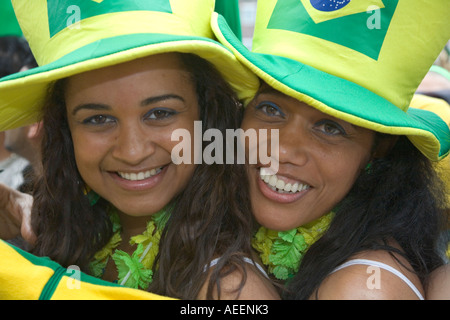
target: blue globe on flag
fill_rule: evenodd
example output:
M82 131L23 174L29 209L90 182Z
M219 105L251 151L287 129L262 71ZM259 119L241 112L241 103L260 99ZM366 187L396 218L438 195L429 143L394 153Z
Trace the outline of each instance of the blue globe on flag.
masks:
M339 10L349 4L351 0L310 0L312 6L316 9L320 11L326 11L326 12Z

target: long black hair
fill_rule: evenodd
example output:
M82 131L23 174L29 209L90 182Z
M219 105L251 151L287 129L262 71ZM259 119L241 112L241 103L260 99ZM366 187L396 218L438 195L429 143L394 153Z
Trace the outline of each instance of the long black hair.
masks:
M103 247L108 242L112 235L112 224L108 214L109 203L101 199L92 207L86 194L87 188L78 170L75 159L73 143L68 123L65 101L65 93L66 79L61 79L51 86L42 113L43 127L43 135L41 148L42 170L37 176L33 191L34 200L32 210L31 221L33 230L37 237L36 242L31 250L36 255L49 257L63 266L78 265L83 272L90 273L89 264L95 253Z
M447 222L445 214L446 198L443 185L430 161L414 147L406 137L399 137L397 142L389 154L383 158L373 159L370 167L362 172L349 193L337 207L334 218L329 228L322 238L312 245L303 258L298 273L287 285L284 295L284 299L308 299L316 292L322 282L334 269L357 253L368 250L383 250L404 256L424 284L429 273L444 263L438 249L439 241ZM393 241L400 245L401 251L390 245Z
M224 145L222 163L198 165L184 192L175 201L175 206L162 236L159 254L155 263L159 264L149 291L173 297L192 299L197 297L209 274L209 263L216 257L220 258L218 264L212 269L207 288L207 299L212 299L215 291L220 295L220 283L222 278L237 270L242 274L240 286L236 287L236 297L239 293L239 289L244 285L246 277L244 257L252 257L251 236L254 229L254 223L248 198L247 178L244 165L226 163L227 152L237 152L232 148L227 148L226 129L238 129L242 118L243 110L230 87L209 63L200 59L192 60L191 55L183 58L196 84L198 100L208 104L199 108L206 113L201 115L201 119L205 119L202 129L215 128L221 132L222 140L213 142ZM203 149L210 143L204 142Z

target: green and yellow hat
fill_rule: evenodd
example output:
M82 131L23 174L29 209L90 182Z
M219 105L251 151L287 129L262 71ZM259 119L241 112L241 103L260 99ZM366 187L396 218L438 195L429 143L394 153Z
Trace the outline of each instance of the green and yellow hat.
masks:
M22 32L20 27L18 23L10 0L0 0L0 36L22 36Z
M258 81L256 77L239 63L233 53L215 40L210 25L211 16L215 5L214 0L80 0L76 1L64 0L12 0L13 7L24 35L40 67L0 79L0 131L29 124L37 120L49 84L56 80L87 71L121 63L150 55L169 52L180 52L196 54L212 63L237 92L240 99L247 100L251 98L253 88Z
M413 94L450 37L450 6L447 0L420 1L416 0L259 0L258 4L253 43L251 52L234 37L223 18L215 14L212 20L212 28L220 42L232 50L240 61L254 72L257 76L276 89L316 108L323 112L362 127L393 135L407 135L414 145L430 159L437 160L445 156L450 148L450 128L435 114L424 110L408 109Z

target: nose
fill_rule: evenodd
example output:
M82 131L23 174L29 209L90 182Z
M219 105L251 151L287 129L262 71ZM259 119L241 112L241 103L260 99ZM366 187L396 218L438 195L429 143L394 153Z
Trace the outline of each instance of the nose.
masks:
M152 136L149 131L138 124L134 123L130 123L128 124L122 124L115 139L115 143L112 152L113 157L118 160L129 165L136 165L152 155L155 151L155 144L152 140Z
M309 152L309 148L311 141L306 129L304 131L302 124L295 122L289 122L284 126L279 129L279 164L290 164L298 166L303 166L307 164L310 157Z

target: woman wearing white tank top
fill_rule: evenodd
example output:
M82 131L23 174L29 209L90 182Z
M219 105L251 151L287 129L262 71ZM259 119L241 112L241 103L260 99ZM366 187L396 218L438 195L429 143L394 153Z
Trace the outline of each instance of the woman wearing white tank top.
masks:
M444 188L430 161L442 159L449 151L450 131L446 122L434 113L408 108L414 92L450 36L441 32L448 19L443 13L449 7L444 0L433 1L433 7L418 0L383 1L385 8L377 10L383 17L386 43L379 44L359 18L366 15L366 7L359 15L356 2L311 1L312 8L303 1L290 4L266 0L258 3L252 52L241 46L224 26L224 21L219 19L213 29L218 39L232 50L241 62L260 77L261 82L255 97L246 108L241 129L259 132L276 131L278 136L268 134L259 143L270 142L271 163L262 157L248 167L250 198L254 215L261 227L253 243L271 274L287 284L282 296L286 299L422 299L429 274L444 263L438 244L443 233L446 221ZM411 34L412 21L440 21ZM396 42L408 41L408 55L404 57ZM357 43L377 51L371 58ZM268 145L260 145L258 149L268 150ZM424 67L420 72L417 63ZM253 150L248 146L247 155Z

